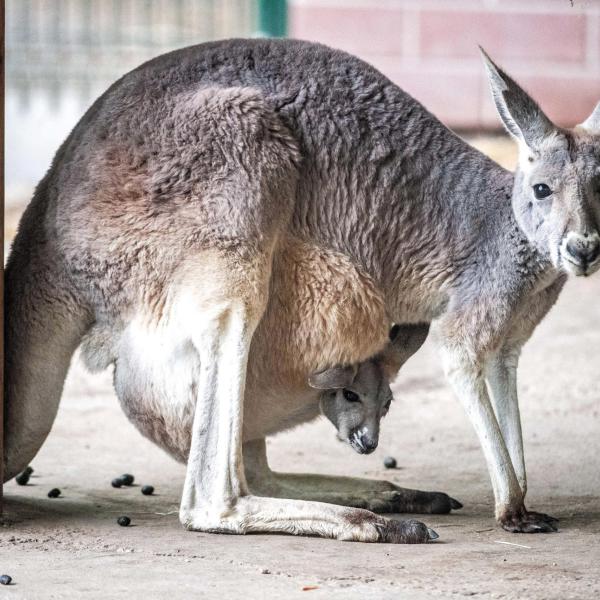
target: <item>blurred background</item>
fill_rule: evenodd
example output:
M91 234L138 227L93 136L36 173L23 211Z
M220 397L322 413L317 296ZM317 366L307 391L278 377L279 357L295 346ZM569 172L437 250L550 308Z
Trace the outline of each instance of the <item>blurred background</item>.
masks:
M14 233L15 222L37 183L49 166L54 152L90 104L118 77L150 58L173 49L214 39L241 36L286 36L314 40L349 51L369 61L424 104L444 122L507 166L514 162L514 148L506 137L488 137L500 129L488 91L476 44L481 44L499 63L507 68L541 103L548 115L561 125L571 125L584 119L600 98L600 0L354 0L112 0L6 0L6 222L8 238Z

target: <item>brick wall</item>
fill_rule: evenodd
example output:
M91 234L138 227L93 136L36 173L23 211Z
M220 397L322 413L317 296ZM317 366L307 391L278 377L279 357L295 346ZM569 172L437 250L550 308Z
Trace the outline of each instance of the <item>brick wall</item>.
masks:
M538 100L549 117L559 124L569 126L584 120L600 99L600 0L290 0L290 37L319 41L353 53L373 64L451 127L467 129L495 129L499 124L489 92L477 46L479 44Z

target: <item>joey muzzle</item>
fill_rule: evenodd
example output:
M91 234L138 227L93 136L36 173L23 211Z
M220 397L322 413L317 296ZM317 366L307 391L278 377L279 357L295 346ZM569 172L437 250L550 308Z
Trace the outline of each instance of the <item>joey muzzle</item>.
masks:
M347 440L353 449L360 454L370 454L378 447L378 436L372 436L366 428L360 428L351 432Z

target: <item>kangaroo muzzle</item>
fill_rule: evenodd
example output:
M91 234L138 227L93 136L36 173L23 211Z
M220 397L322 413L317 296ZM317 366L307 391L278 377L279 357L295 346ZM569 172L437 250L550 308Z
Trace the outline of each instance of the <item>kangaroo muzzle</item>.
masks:
M354 450L360 454L370 454L378 447L378 436L372 436L366 428L362 428L354 431L349 435L348 441Z
M600 236L597 232L580 234L580 233L569 232L565 237L561 245L561 256L566 270L576 275L589 275L597 270L600 266Z

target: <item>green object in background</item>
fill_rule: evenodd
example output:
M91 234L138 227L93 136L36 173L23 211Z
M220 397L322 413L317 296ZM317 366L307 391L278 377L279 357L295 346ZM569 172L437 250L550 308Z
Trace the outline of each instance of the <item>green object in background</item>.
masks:
M285 37L287 34L287 0L258 0L258 35L266 37Z

